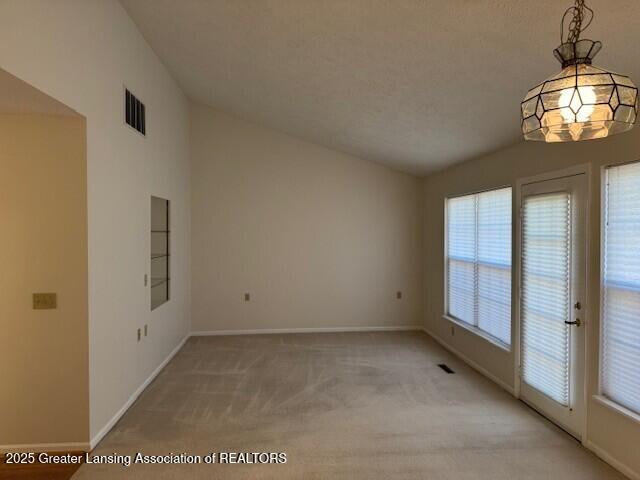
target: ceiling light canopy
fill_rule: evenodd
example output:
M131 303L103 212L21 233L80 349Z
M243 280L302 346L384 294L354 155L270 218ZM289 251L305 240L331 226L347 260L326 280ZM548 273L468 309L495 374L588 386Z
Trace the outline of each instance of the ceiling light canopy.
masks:
M563 31L567 15L572 15L567 36L561 31L561 45L554 50L554 55L562 65L561 72L547 79L530 90L521 105L522 121L522 130L526 140L553 142L579 141L605 137L630 130L634 125L638 111L638 90L629 77L611 72L592 65L592 60L602 47L601 42L579 38L580 34L588 27L593 19L593 11L585 5L584 0L575 0L575 5L566 10L562 20ZM583 28L586 14L590 17Z

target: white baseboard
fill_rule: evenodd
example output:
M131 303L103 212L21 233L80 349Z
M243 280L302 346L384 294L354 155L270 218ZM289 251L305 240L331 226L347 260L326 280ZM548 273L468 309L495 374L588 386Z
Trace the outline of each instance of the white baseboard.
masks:
M593 452L594 454L632 480L640 480L640 473L635 471L629 467L613 457L606 451L589 440L587 440L584 444L585 447Z
M514 389L491 373L448 344L432 332L425 328L421 329L444 348L461 359L464 362L477 371L491 380L512 395L514 395ZM640 480L640 474L613 457L606 451L589 440L586 440L583 445L604 461L619 471L632 480Z
M0 453L13 452L51 452L74 451L90 451L94 449L126 412L145 389L171 360L183 346L190 336L210 336L233 335L268 334L299 333L359 332L408 331L422 331L422 326L374 326L372 327L340 327L273 329L239 330L221 330L193 332L187 335L137 389L99 432L91 439L90 443L61 443L39 444L0 445Z
M174 349L138 388L129 398L126 402L104 427L91 439L90 446L90 450L93 450L97 445L127 411L145 389L155 378L183 346L190 336L188 333L179 344Z
M312 328L270 329L242 330L226 330L200 331L187 334L175 348L138 388L122 407L102 429L92 438L90 443L77 442L30 444L0 445L0 454L11 452L59 452L92 451L126 412L139 396L178 352L184 345L190 336L213 336L236 335L269 334L300 333L360 332L407 331L422 331L433 339L444 348L512 395L514 395L514 389L441 339L427 328L420 326L380 326L376 327L334 327ZM640 480L640 474L613 457L606 451L588 439L583 445L604 461L625 475L631 480Z
M515 396L514 388L506 383L466 356L448 344L432 332L423 327L422 330L444 348L459 358L475 370L494 382L513 396Z
M190 336L238 335L261 334L294 333L344 332L399 331L417 331L422 330L421 326L385 326L381 327L347 327L313 328L275 329L241 330L222 330L193 332L187 335L165 359L138 388L116 414L112 418L91 440L90 445L84 445L92 451L97 445L127 411L145 389L183 346Z
M420 326L373 326L369 327L331 327L309 328L292 328L270 329L229 330L196 331L191 333L191 336L221 336L244 335L269 334L307 333L327 333L350 332L377 332L400 331L420 331L424 328Z
M90 450L90 443L74 442L68 443L52 443L32 444L0 445L0 454L10 453L27 452L39 453L46 452L77 452L81 451L86 452Z

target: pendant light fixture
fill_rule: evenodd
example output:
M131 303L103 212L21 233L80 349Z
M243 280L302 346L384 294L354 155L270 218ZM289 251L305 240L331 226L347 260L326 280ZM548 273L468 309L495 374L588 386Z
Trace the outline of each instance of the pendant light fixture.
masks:
M602 47L602 42L579 38L581 34L593 21L593 10L586 6L584 0L575 0L575 5L567 9L562 19L561 38L561 45L554 50L554 55L562 66L561 72L547 79L530 90L521 105L522 121L522 130L526 140L553 142L577 141L601 138L627 131L633 128L638 112L638 90L629 77L611 72L592 65L592 60ZM568 15L572 16L566 38L564 34L564 25Z

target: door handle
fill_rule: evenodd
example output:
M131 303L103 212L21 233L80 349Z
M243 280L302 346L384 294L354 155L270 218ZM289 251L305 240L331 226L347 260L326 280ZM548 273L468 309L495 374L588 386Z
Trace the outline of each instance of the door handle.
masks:
M574 321L565 321L564 323L567 325L575 325L576 327L580 327L581 325L581 321L579 318Z

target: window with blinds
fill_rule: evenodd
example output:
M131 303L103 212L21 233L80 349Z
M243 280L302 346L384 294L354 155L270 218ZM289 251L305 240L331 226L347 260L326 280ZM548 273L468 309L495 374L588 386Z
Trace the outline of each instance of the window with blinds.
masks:
M526 383L563 405L569 406L570 390L569 356L570 352L570 327L564 322L570 320L571 278L571 197L569 193L560 192L526 197L523 202L522 237L522 289L521 308L522 330L522 376Z
M611 400L635 412L640 414L640 163L635 163L606 169L606 187L604 209L604 247L602 321L601 383L602 394Z
M447 280L446 284L447 296L447 315L475 327L508 346L511 340L511 275L512 191L510 187L502 189L447 199L447 239L446 252Z

